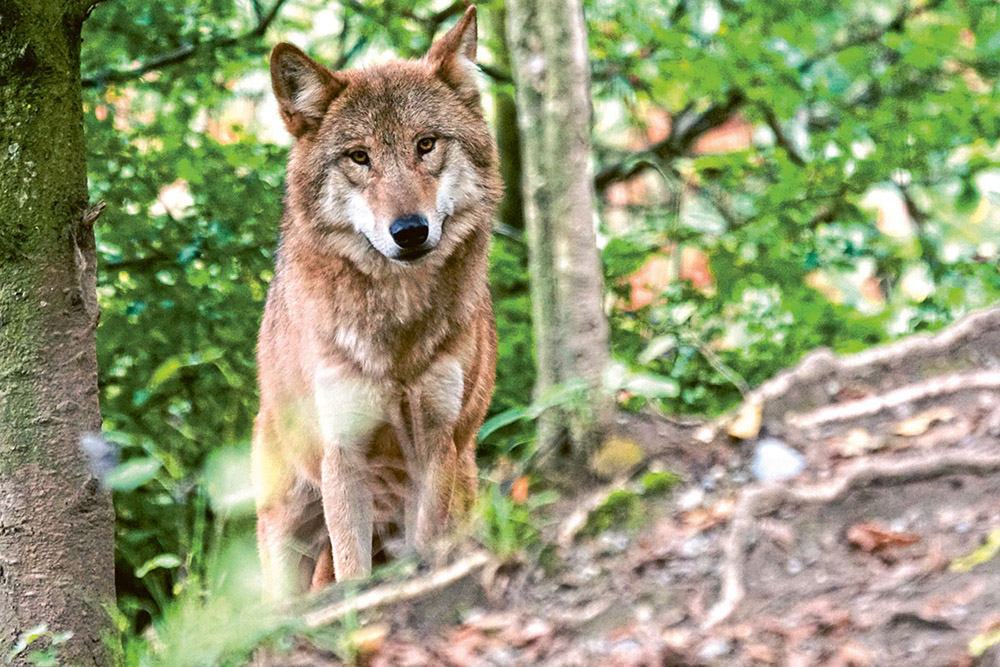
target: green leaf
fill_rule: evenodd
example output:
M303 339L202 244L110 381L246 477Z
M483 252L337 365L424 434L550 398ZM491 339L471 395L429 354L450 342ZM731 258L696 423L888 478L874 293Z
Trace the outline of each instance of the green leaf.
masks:
M177 555L168 553L158 555L147 561L135 571L135 577L142 578L151 571L157 569L173 569L179 567L182 561Z
M1000 527L991 533L983 544L967 555L956 559L952 562L949 569L953 572L966 572L970 571L976 567L993 559L1000 551Z
M506 426L522 419L527 415L527 409L523 407L514 407L499 413L484 422L479 431L477 437L477 442L482 442L493 433Z
M970 640L968 647L969 655L974 658L979 658L988 650L994 646L1000 644L1000 628L995 628L987 632L979 635Z
M153 479L161 468L161 461L151 457L144 457L126 461L116 467L107 477L105 481L108 487L116 491L123 492L131 491Z
M666 471L651 471L644 474L641 479L642 491L644 495L658 495L663 493L680 483L682 479L679 475Z
M677 346L677 337L671 334L658 337L652 339L645 349L638 356L637 361L641 364L645 365L660 357L674 350Z
M27 630L23 633L7 655L6 662L11 663L19 655L31 644L38 639L48 634L48 629L46 624L42 623Z
M679 383L674 379L652 374L643 373L633 375L626 379L622 387L625 390L633 394L647 398L673 398L678 396L680 392Z
M212 347L201 351L183 355L176 355L165 360L151 375L148 385L149 389L154 389L172 377L182 368L214 362L223 356L222 348Z

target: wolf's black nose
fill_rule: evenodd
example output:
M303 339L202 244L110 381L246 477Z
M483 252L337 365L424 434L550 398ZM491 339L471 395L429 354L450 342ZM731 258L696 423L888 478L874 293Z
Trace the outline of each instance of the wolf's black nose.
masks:
M429 228L426 219L420 215L415 214L397 218L390 226L390 233L396 244L400 247L406 249L417 247L425 242L428 236Z

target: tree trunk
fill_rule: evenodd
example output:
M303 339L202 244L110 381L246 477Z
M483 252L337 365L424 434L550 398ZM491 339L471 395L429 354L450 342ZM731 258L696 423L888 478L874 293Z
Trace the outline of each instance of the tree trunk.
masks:
M507 0L507 36L513 62L522 157L522 183L528 236L535 339L538 370L537 395L556 385L583 380L588 388L583 407L549 414L539 425L539 448L544 457L567 442L578 459L588 456L607 430L612 412L610 399L601 389L601 376L609 360L608 328L602 305L601 265L595 239L590 136L591 114L588 47L581 0Z
M3 0L0 4L0 654L4 654L24 631L42 623L53 633L72 632L72 639L57 647L60 665L107 665L111 660L105 640L113 630L110 615L101 605L114 605L113 518L110 496L92 475L80 444L82 434L100 432L95 335L97 316L93 223L97 210L88 209L80 75L81 26L94 1ZM29 650L45 649L45 640L38 640ZM24 651L13 664L27 664Z
M497 210L497 216L499 220L517 230L524 230L524 210L521 183L521 160L520 140L517 124L517 109L509 87L498 84L494 86L494 115L501 174L505 185L504 196ZM510 71L511 67L510 56L505 31L506 9L501 5L488 13L492 52L494 56L496 67L502 71Z

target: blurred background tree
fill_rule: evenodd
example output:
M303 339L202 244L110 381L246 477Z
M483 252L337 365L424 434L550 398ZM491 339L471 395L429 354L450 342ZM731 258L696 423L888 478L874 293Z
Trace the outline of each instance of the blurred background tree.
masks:
M585 1L592 85L596 243L601 255L612 362L603 379L623 410L714 415L739 402L741 393L820 345L847 351L941 325L1000 296L1000 187L997 77L1000 72L1000 7L990 0L927 0L779 3L750 0L660 0L641 2ZM102 320L98 338L105 433L121 448L124 463L112 480L116 490L119 601L122 625L139 629L160 616L175 595L202 587L212 545L247 532L254 522L246 488L246 448L256 403L253 353L262 300L271 273L287 144L269 91L266 56L273 43L288 39L335 68L420 52L464 9L464 3L289 0L119 0L103 5L86 25L83 64L91 196L109 203L98 229ZM509 193L497 222L491 270L501 349L492 418L483 430L482 461L501 470L525 470L535 450L533 421L546 405L570 406L576 398L571 381L532 400L535 373L513 84L532 63L510 58L503 33L503 2L492 0L479 5L487 110L499 137Z
M594 196L591 165L591 96L587 32L580 0L507 0L507 38L511 49L517 95L517 112L521 136L522 186L527 233L537 376L535 394L540 397L572 382L581 383L583 410L552 410L539 418L536 450L555 467L565 466L568 458L585 459L600 446L601 436L610 433L611 403L601 384L609 359L608 323L603 308L603 289L594 223Z

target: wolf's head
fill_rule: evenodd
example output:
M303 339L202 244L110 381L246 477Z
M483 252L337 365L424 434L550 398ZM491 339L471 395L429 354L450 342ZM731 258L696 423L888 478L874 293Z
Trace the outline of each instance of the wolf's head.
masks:
M272 83L284 122L295 138L288 169L289 203L293 210L292 225L303 225L312 234L369 272L390 265L441 264L469 235L489 229L490 218L500 193L496 149L483 117L475 78L476 12L471 6L456 26L432 46L422 60L396 61L359 70L330 71L290 44L277 44L271 56Z

